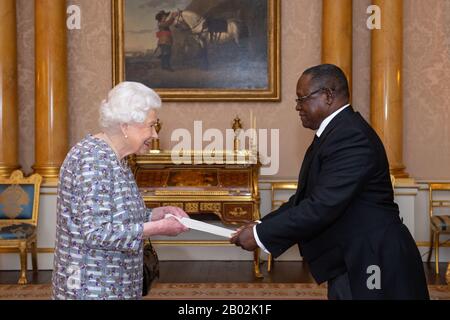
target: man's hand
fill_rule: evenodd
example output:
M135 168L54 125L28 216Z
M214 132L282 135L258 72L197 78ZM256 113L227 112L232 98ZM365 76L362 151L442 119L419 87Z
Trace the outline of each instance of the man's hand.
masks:
M168 206L166 207L160 207L152 209L152 221L157 221L165 218L166 214L171 214L178 217L184 217L189 218L189 217L182 209L177 207Z
M230 242L244 249L244 250L253 251L258 248L258 246L254 237L253 231L253 227L257 224L253 222L252 222L238 229L237 230L236 232L230 240Z

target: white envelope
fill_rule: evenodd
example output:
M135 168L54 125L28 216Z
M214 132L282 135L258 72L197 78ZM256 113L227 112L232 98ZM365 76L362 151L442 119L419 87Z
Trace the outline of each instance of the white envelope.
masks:
M201 231L220 236L227 238L231 238L233 233L237 232L234 230L229 229L213 225L199 221L188 218L182 217L178 217L171 214L167 214L164 218L172 217L176 219L181 223L188 228Z

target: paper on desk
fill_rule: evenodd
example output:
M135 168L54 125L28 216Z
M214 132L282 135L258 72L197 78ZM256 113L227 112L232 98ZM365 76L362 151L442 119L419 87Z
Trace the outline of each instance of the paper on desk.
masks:
M212 234L220 236L227 238L231 238L233 233L237 232L236 231L206 223L188 218L182 217L178 217L171 214L167 214L164 218L172 217L176 219L181 223L188 228L201 231Z

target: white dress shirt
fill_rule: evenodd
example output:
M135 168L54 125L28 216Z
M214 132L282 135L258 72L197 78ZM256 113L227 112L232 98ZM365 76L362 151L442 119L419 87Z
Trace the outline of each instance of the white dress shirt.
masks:
M321 135L332 120L335 117L342 111L349 106L351 105L349 104L346 105L340 108L323 120L315 134L320 138ZM253 228L253 234L258 246L262 249L268 254L270 254L270 253L261 242L259 239L256 229L256 224ZM261 223L261 220L256 222Z

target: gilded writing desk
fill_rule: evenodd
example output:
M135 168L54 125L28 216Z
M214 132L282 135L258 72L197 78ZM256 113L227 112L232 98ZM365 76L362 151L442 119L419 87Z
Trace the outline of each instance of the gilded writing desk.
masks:
M224 224L237 226L260 219L260 198L258 189L259 163L256 156L249 151L225 151L210 153L191 151L185 151L178 160L170 151L157 152L144 155L135 155L130 158L130 164L147 207L174 206L180 207L194 219L195 215L212 214L217 215ZM230 245L229 241L170 241L170 245ZM255 250L254 255L254 272L256 277L262 277L259 267L259 250ZM157 244L169 244L168 241L153 241Z

